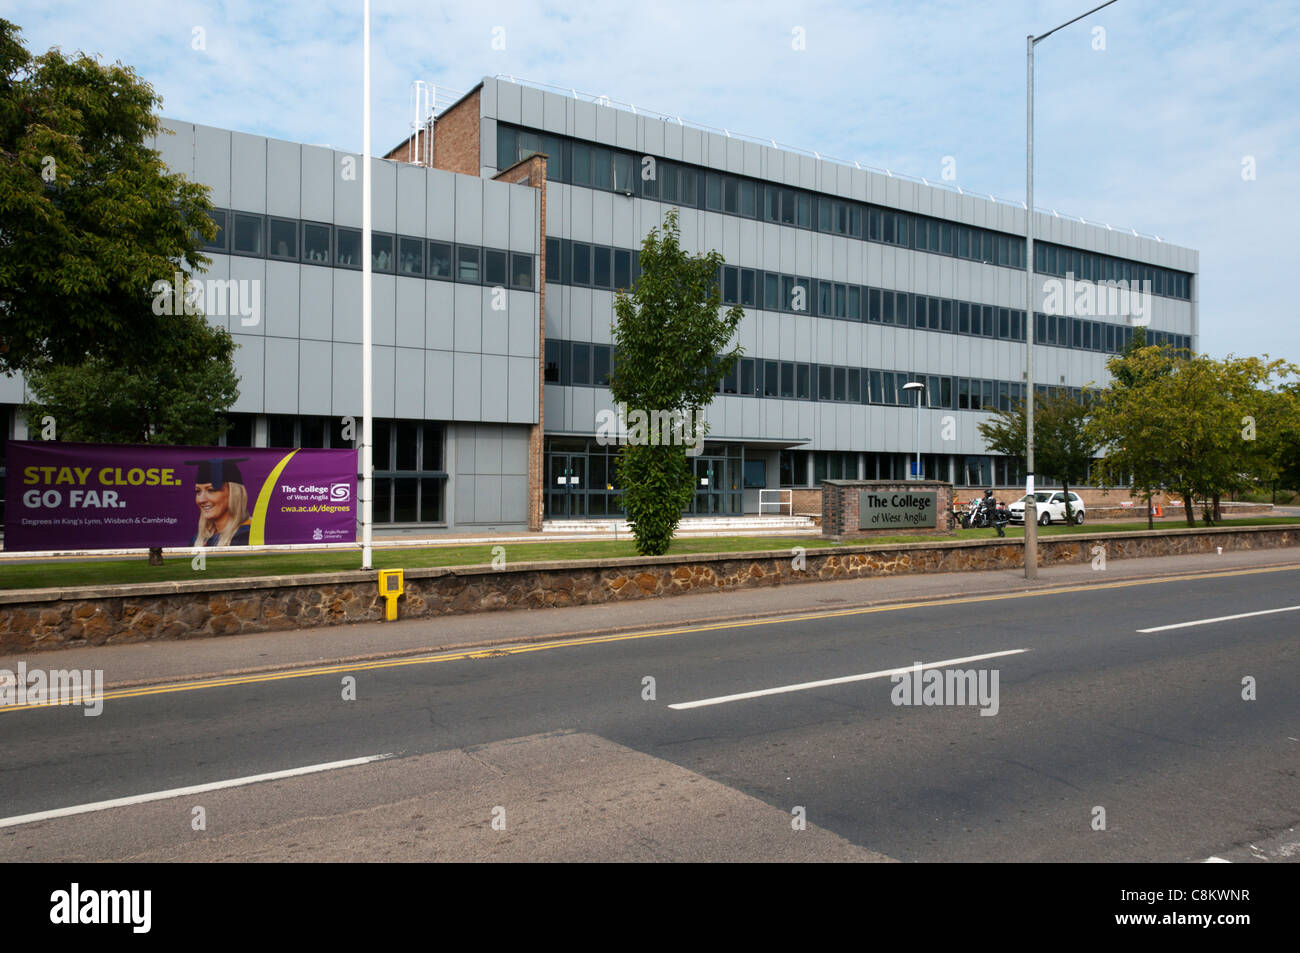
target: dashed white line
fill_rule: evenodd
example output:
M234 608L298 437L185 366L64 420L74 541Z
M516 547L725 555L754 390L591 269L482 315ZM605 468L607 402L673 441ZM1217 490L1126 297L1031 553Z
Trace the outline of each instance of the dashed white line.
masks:
M251 776L137 795L0 819L0 828L16 826L46 820L191 795L262 782L294 777L342 768L358 766L393 757L392 752L371 756L308 766Z
M917 670L916 664L887 670L789 685L668 705L670 709L683 710L722 704L741 700L887 677ZM1024 648L926 663L919 666L921 670L950 666L1027 652Z

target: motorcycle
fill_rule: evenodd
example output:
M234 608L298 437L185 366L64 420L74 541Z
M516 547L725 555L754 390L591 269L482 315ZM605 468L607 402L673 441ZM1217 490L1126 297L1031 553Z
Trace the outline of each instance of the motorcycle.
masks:
M994 527L1000 537L1005 537L1005 528L1010 519L1009 513L1004 502L999 500L994 500L987 504L985 498L974 498L968 502L961 518L961 526L966 529L973 528L985 529Z

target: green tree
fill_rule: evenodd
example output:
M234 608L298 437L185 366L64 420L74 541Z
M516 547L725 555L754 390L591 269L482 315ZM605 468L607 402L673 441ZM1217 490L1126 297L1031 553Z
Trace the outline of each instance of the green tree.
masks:
M733 367L741 351L727 349L745 312L737 305L723 313L718 276L723 259L716 250L702 256L691 256L681 249L677 210L670 210L661 227L652 228L640 247L640 277L630 293L619 293L615 303L616 321L612 328L617 363L609 381L613 399L623 407L632 426L617 461L623 505L640 554L658 555L668 551L676 527L695 490L682 423L698 421L703 408L711 402L719 382ZM655 421L675 420L678 427L656 426ZM702 427L691 427L695 441L703 438ZM634 426L636 416L650 425Z
M1256 475L1273 476L1282 436L1288 431L1292 403L1278 396L1277 380L1296 374L1296 367L1284 362L1252 357L1215 360L1205 355L1178 357L1168 348L1146 347L1109 362L1117 383L1104 393L1094 413L1096 433L1106 446L1102 468L1107 474L1133 473L1135 486L1163 486L1183 498L1188 526L1194 526L1196 500L1216 501L1223 493L1246 485ZM1207 509L1206 522L1214 520Z
M1128 345L1122 353L1107 363L1113 382L1097 396L1098 402L1090 422L1096 442L1107 449L1093 470L1107 485L1129 484L1131 497L1139 487L1147 509L1148 529L1154 529L1153 499L1156 492L1165 488L1162 455L1164 448L1159 414L1151 408L1136 407L1140 400L1135 390L1145 379L1144 375L1158 375L1168 373L1173 365L1167 363L1137 362L1133 357L1148 347L1143 326L1137 326Z
M1089 408L1087 400L1076 400L1068 391L1059 390L1054 393L1035 395L1035 468L1044 479L1060 481L1066 494L1066 520L1073 520L1068 496L1071 484L1078 485L1087 478L1089 467L1099 448L1088 426ZM990 419L977 425L989 451L1018 459L1023 463L1027 455L1025 400L1020 400L1009 410L996 410Z
M216 237L206 188L169 171L147 141L162 128L154 110L162 101L133 70L118 63L109 67L83 54L69 59L56 49L34 59L23 46L18 26L0 18L0 248L0 372L26 371L39 367L82 365L90 355L110 363L151 363L150 355L165 356L161 343L175 331L173 316L153 314L153 283L210 263L200 252L203 239Z
M23 413L34 431L46 415L55 419L57 438L73 442L214 445L226 429L223 413L238 397L238 380L231 366L235 344L228 331L210 326L202 315L172 317L173 326L167 337L156 343L151 362L118 363L95 355L76 365L43 365L30 371L26 379L32 396Z

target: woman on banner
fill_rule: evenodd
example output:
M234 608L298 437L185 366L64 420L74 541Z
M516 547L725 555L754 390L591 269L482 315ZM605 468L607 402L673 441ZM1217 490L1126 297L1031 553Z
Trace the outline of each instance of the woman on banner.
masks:
M214 459L184 461L188 465L198 466L195 482L195 501L199 511L198 530L191 545L206 547L236 545L248 545L251 522L248 510L248 494L237 464L250 458L214 458Z

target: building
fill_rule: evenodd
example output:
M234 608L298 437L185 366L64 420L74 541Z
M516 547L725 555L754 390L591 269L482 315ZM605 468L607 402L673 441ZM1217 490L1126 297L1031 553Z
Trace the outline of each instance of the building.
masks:
M692 514L758 513L760 489L793 488L796 510L814 508L822 478L903 478L919 439L925 475L965 486L1013 485L1023 480L1012 461L988 455L976 427L989 407L1007 407L1024 393L1025 209L951 188L855 167L563 92L498 78L486 79L437 116L429 143L404 143L373 163L376 523L456 528L540 527L543 519L619 515L612 448L595 440L597 413L613 406L607 387L615 290L635 282L640 241L671 206L680 208L683 246L723 253L723 299L746 309L738 336L745 355L708 410L709 436L694 464L699 481ZM223 319L240 345L237 364L243 380L231 444L334 446L349 436L343 416L360 416L360 156L169 120L158 146L168 165L211 187L222 228L208 277L260 282L263 318L253 327L237 314ZM1035 375L1040 387L1081 388L1106 381L1105 361L1131 337L1134 321L1101 282L1149 281L1148 338L1196 348L1198 253L1151 237L1036 212L1036 301L1070 278L1093 299L1084 309L1035 316ZM915 379L926 386L920 410L901 386ZM21 400L11 381L0 399Z

